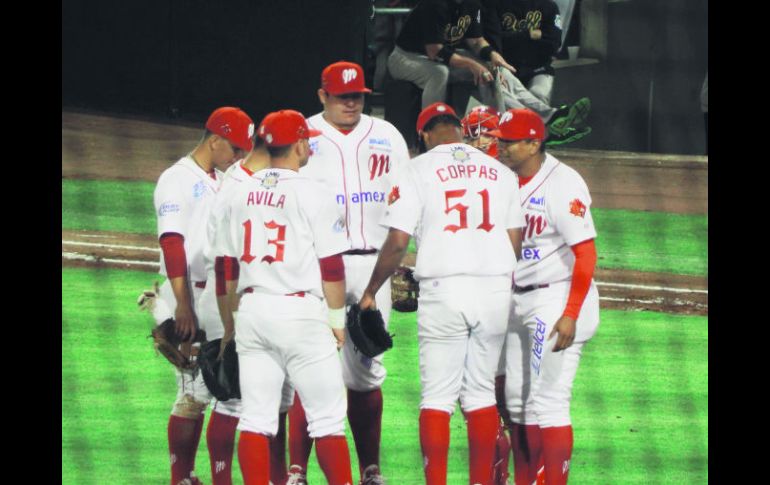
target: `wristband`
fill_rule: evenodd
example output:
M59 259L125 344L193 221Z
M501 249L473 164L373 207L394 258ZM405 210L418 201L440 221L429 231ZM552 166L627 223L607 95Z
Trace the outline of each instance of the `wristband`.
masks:
M491 53L494 52L494 48L490 45L488 45L484 47L479 51L479 56L482 60L489 61L491 60Z
M328 322L329 326L333 329L341 329L345 327L345 307L343 307L336 309L329 308L329 315Z
M455 49L449 46L444 45L437 53L437 57L445 64L449 66L450 59L455 52Z

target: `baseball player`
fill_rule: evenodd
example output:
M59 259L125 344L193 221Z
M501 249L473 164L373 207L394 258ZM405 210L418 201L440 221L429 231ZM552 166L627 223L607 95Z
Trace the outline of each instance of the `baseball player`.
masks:
M247 157L233 164L225 173L211 210L207 225L207 248L206 252L207 284L196 306L196 312L200 327L206 331L208 340L223 339L223 348L233 337L232 333L226 335L220 316L216 295L224 294L224 288L217 287L215 283L215 255L213 249L219 229L222 213L227 202L235 187L248 180L256 172L269 166L269 154L263 140L254 136L254 147ZM210 459L213 485L232 485L232 462L236 430L241 410L241 402L238 398L222 402L215 400L208 424L206 436ZM284 387L279 422L279 432L270 440L271 452L270 480L276 484L284 484L287 478L285 458L285 417L293 399L293 390L287 381Z
M321 133L309 128L301 113L289 109L267 115L258 130L270 153L270 167L255 173L252 179L237 186L226 206L222 219L223 234L216 239L216 254L223 257L224 279L238 282L226 288L231 302L236 291L241 296L236 320L229 304L220 306L226 334L234 328L243 408L238 428L241 432L238 450L245 485L267 485L269 481L269 439L278 429L278 414L285 380L289 378L302 399L308 419L309 434L315 441L318 459L329 485L352 485L349 451L344 433L346 407L341 365L337 353L344 341L345 270L341 255L348 247L344 216L323 185L298 173L311 154L308 139ZM237 269L228 274L227 265Z
M206 284L206 267L204 258L207 220L223 171L252 148L253 122L246 113L236 107L222 107L214 111L207 120L205 133L196 148L162 173L154 192L154 204L156 212L159 240L162 251L160 262L160 274L168 278L160 288L153 315L158 324L169 318L174 317L176 331L183 338L191 341L199 327L194 307ZM190 483L197 483L197 478L192 477L196 452L202 429L205 409L211 398L200 373L177 370L178 393L168 423L168 437L171 467L171 484L175 485L186 480ZM190 355L193 351L188 343L183 350Z
M572 387L583 346L595 333L599 323L599 297L592 278L597 258L594 242L596 234L590 211L591 198L583 178L574 170L547 153L544 148L545 128L540 118L530 110L514 109L502 114L499 129L489 133L498 138L499 159L519 176L520 200L527 224L523 233L522 259L516 269L512 305L506 342L506 375L505 392L507 407L512 423L510 429L514 460L515 484L530 484L535 480L541 459L544 465L545 482L549 484L566 484L570 466L573 438L569 411Z
M499 114L492 108L484 105L480 105L473 108L461 121L463 129L463 136L466 143L480 150L493 158L497 158L497 139L486 134L487 132L498 128L499 118Z
M375 306L374 295L399 264L413 234L418 248L415 277L419 282L418 328L421 386L420 439L427 485L446 485L450 417L458 397L468 424L470 484L487 484L491 483L499 418L495 405L494 376L502 349L510 305L511 278L521 247L521 229L525 223L519 201L517 177L496 160L462 142L461 121L447 104L435 103L419 113L417 130L429 151L417 157L400 170L398 180L389 193L389 205L381 221L390 228L371 278L360 302L362 309Z
M410 158L405 140L395 127L386 121L362 114L365 93L371 92L365 85L363 69L358 64L341 61L332 64L323 69L318 97L325 109L307 120L310 128L322 131L322 135L311 142L312 155L307 165L299 170L302 175L315 179L331 189L331 201L344 212L348 245L343 255L346 274L346 304L353 304L360 299L377 258L377 253L387 234L387 230L379 225L379 219L386 206L386 199L394 172ZM348 339L342 351L343 376L347 390L348 416L359 460L361 483L367 485L384 484L379 465L381 426L383 399L381 387L387 374L381 356L369 358L358 352ZM301 406L298 402L289 414L290 472L298 483L302 483L311 446L302 419ZM391 307L391 291L388 283L375 295L387 326Z

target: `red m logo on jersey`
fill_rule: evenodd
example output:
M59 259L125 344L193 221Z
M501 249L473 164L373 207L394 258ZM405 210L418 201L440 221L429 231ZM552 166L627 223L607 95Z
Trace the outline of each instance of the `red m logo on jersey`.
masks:
M389 173L389 155L382 155L372 154L370 157L369 162L370 180L374 180L375 176L379 177L383 175L383 173Z
M546 220L544 219L542 215L535 216L529 214L525 214L526 225L523 230L522 239L528 239L533 237L533 232L536 235L540 235L544 231L547 224Z

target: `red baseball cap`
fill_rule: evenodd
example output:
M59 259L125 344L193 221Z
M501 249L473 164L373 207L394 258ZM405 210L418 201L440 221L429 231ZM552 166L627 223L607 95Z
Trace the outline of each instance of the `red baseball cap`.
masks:
M269 114L264 118L260 125L258 132L259 136L264 140L268 146L283 146L292 144L300 140L321 135L321 131L309 129L306 121L304 117L300 112L293 110L281 110Z
M539 115L528 109L523 108L519 109L510 109L501 115L498 129L487 132L487 135L492 136L506 140L519 140L534 139L543 140L545 137L545 127L543 122Z
M349 93L371 93L372 91L365 87L365 81L362 67L356 63L344 61L340 61L327 66L323 71L321 77L321 87L330 94L335 95L339 95Z
M253 146L253 138L255 127L251 118L243 111L239 108L235 107L220 107L213 112L209 117L205 126L207 130L213 133L225 138L234 145L248 152L252 150Z
M417 132L420 133L426 124L436 116L447 115L454 116L460 123L460 119L451 106L441 102L436 102L423 109L420 113L417 120Z

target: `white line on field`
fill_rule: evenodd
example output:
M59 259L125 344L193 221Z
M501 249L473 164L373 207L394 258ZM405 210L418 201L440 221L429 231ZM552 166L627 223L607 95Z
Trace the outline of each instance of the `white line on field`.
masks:
M643 285L639 285L616 283L597 282L595 283L599 286L616 287L634 289L642 289L662 291L685 293L693 293L708 294L708 290L692 289L676 288L655 286Z
M135 260L131 260L107 258L96 258L92 256L80 254L78 253L62 252L62 257L71 260L79 260L93 262L98 262L133 265L141 265L159 268L159 262L152 262Z
M146 247L142 246L120 245L77 241L62 240L63 244L92 247L99 247L111 249L126 249L143 251L160 252L159 248Z

